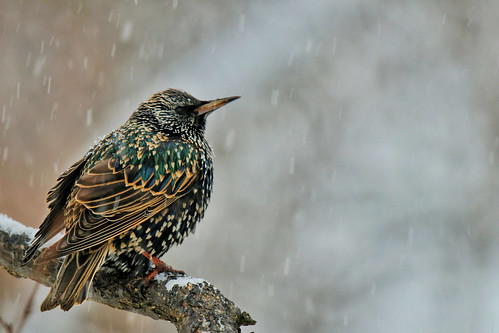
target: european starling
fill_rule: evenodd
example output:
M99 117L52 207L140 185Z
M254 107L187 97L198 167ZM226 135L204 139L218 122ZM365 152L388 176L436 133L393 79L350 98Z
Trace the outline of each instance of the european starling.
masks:
M169 89L153 95L148 101L141 104L124 125L107 135L58 178L57 183L48 193L47 202L50 211L25 254L24 263L32 259L37 249L65 227L65 233L62 238L43 252L37 260L43 261L66 256L48 296L41 305L42 312L59 306L67 311L74 305L85 301L94 276L101 266L111 266L127 273L147 272L150 260L157 266L162 263L158 258L165 254L172 245L180 244L202 218L209 202L212 190L213 178L212 150L204 137L206 118L213 111L238 98L237 96L207 101L201 101L180 90ZM165 265L163 269L174 270Z

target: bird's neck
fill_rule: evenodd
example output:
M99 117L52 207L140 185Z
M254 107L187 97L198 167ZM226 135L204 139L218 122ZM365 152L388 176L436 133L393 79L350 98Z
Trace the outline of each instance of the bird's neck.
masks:
M126 137L132 137L149 138L152 140L173 140L177 139L186 142L190 143L202 150L208 155L212 156L212 150L207 141L204 135L205 131L205 123L200 123L193 126L181 126L177 127L169 126L161 126L158 124L148 121L137 121L137 119L130 119L121 127L120 133Z

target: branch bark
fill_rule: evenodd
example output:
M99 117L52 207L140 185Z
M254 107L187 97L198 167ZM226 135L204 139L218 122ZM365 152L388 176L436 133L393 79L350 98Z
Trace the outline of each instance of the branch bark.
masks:
M219 290L210 283L202 279L182 275L161 273L145 288L142 277L131 277L117 271L98 271L94 280L89 299L116 308L136 313L156 319L166 320L172 322L180 333L208 331L209 332L240 332L240 327L252 325L256 323L247 312L243 312L231 301L221 294ZM34 229L27 227L4 216L0 215L0 266L7 270L13 276L31 279L47 286L52 285L62 260L55 260L41 266L37 265L35 270L31 261L27 266L21 266L21 259L34 234Z

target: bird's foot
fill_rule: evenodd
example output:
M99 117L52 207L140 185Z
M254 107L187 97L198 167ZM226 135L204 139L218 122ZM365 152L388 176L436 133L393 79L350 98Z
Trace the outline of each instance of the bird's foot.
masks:
M161 260L151 255L147 252L143 250L142 255L143 255L153 263L155 267L153 271L145 278L145 283L146 285L157 275L162 272L172 272L177 273L182 275L186 275L184 271L175 269Z

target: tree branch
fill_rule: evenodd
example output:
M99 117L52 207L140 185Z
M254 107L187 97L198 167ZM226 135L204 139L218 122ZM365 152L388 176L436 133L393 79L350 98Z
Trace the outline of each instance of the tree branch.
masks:
M116 308L136 313L156 319L166 320L172 322L180 333L205 331L214 332L240 332L240 326L254 325L256 323L247 312L243 312L231 301L226 298L210 283L202 279L182 275L161 273L156 276L147 287L143 287L143 277L131 277L117 271L106 270L98 272L93 282L89 299ZM13 276L31 279L47 286L52 285L62 260L55 260L33 269L33 261L23 267L20 262L24 252L34 235L35 229L27 227L0 214L0 266L7 270Z

